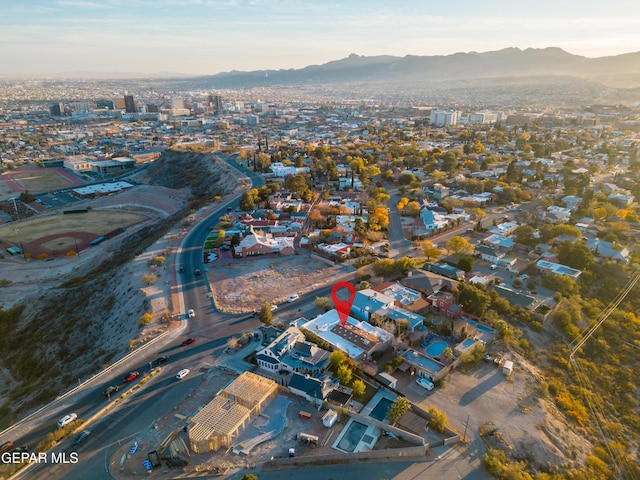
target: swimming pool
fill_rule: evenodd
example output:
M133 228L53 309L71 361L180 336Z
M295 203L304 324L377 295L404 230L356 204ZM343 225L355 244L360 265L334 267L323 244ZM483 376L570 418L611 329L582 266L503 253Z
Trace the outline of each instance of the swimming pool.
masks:
M482 324L476 321L470 320L468 320L467 323L470 327L473 327L479 331L486 333L491 333L491 334L495 332L496 331L492 328Z
M442 341L438 340L430 344L425 350L427 354L433 357L437 357L441 355L444 350L448 347L448 344Z
M385 398L381 398L376 405L369 414L369 416L377 420L382 422L386 417L387 413L393 402L389 399Z
M354 421L353 421L346 432L343 435L338 445L338 448L343 451L351 453L355 450L367 429L367 425Z
M459 350L462 351L468 350L470 348L474 345L475 345L476 341L474 339L470 338L466 338L458 347Z
M487 333L493 333L495 330L493 328L480 324L478 324L476 328L481 331Z

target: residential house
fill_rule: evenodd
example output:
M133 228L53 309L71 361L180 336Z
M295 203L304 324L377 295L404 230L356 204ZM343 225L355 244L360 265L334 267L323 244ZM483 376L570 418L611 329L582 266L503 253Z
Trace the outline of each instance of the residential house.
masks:
M302 328L310 331L329 343L335 348L343 351L351 358L358 361L369 357L376 351L385 350L391 342L392 334L366 322L361 322L349 316L343 326L337 310L333 309L302 325Z
M447 264L436 263L432 264L426 262L423 266L424 269L437 274L459 281L464 281L465 276L465 272L460 269Z
M359 178L355 177L353 179L350 177L339 177L339 189L344 190L351 189L355 191L361 191L363 187L362 183Z
M288 389L293 394L299 396L316 405L320 406L330 393L339 386L339 381L336 379L327 375L315 376L304 375L297 373L293 373L288 383Z
M547 212L543 215L543 219L548 219L555 223L566 223L570 221L571 214L571 210L569 208L565 208L554 205L552 205L547 208Z
M431 303L431 308L435 311L449 318L456 318L463 312L457 302L457 295L451 292L439 291L429 295L428 299Z
M614 192L607 196L607 199L611 202L621 207L625 207L631 204L634 200L634 196L628 193Z
M321 349L314 344L306 342L304 336L297 327L289 327L266 347L257 351L256 356L258 367L271 372L276 372L282 370L293 372L308 373L314 373L323 372L328 364L329 356L329 352Z
M496 225L492 227L489 231L490 233L505 237L509 235L515 231L518 226L517 222L505 222Z
M410 288L417 290L427 296L442 290L449 291L457 289L459 282L435 273L419 269L415 269L408 272L407 277L401 280L402 284Z
M362 289L364 290L357 291L351 308L351 314L357 319L362 321L371 322L373 314L385 319L389 310L395 303L395 299L392 297L376 291L372 289Z
M352 246L345 243L329 244L322 243L317 245L318 249L330 255L344 258L348 256L351 251Z
M432 232L437 231L447 226L449 222L445 215L436 212L430 209L424 208L420 212L420 216L425 228L428 232Z
M241 255L242 257L275 253L283 255L290 255L294 253L294 237L281 237L275 238L269 233L262 235L257 234L252 226L249 235L242 239L240 243L235 249L235 253Z
M507 300L512 305L522 307L532 311L542 302L535 297L509 288L497 285L494 285L492 288L499 296Z
M540 273L549 273L567 276L575 280L581 275L582 271L561 264L552 262L547 260L540 260L536 263L536 267Z
M596 255L601 257L608 258L619 261L623 263L628 263L630 260L630 252L628 248L624 247L620 248L616 248L614 243L595 238L595 239L586 239L586 246Z
M512 249L515 245L515 241L508 237L502 235L496 234L492 234L482 240L481 243L490 247L494 249L499 250L506 252Z
M474 251L474 255L478 256L483 260L493 264L497 264L501 258L505 256L505 252L500 251L492 247L484 245L478 245Z

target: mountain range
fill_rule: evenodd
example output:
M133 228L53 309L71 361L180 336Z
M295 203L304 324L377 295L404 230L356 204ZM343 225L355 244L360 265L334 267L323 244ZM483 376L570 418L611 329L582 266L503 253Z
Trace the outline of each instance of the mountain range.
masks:
M506 48L499 51L458 53L444 56L363 56L352 54L346 58L319 65L308 66L300 69L276 70L263 70L247 72L233 71L199 78L218 87L260 86L362 82L393 82L471 80L507 77L560 76L602 81L608 79L621 86L621 81L629 86L640 86L640 52L595 58L590 58L572 54L558 48L550 47L542 49L532 49Z

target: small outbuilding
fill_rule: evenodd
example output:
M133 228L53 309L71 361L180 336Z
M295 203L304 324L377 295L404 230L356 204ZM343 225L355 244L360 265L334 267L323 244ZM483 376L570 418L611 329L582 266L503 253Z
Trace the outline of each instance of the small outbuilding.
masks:
M513 371L513 365L514 367L513 361L509 360L506 360L503 365L502 370L505 375L511 375Z

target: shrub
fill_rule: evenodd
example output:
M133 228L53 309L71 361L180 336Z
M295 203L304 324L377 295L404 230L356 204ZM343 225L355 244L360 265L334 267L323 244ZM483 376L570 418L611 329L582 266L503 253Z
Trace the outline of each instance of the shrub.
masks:
M153 316L151 312L146 312L140 317L138 325L140 329L141 328L145 326L151 322L153 318Z
M497 476L501 473L504 468L506 460L506 455L503 450L495 449L489 449L483 457L482 462L485 469L492 475Z
M429 423L429 426L438 432L443 433L448 422L446 414L434 407L429 407L428 412L432 417Z

